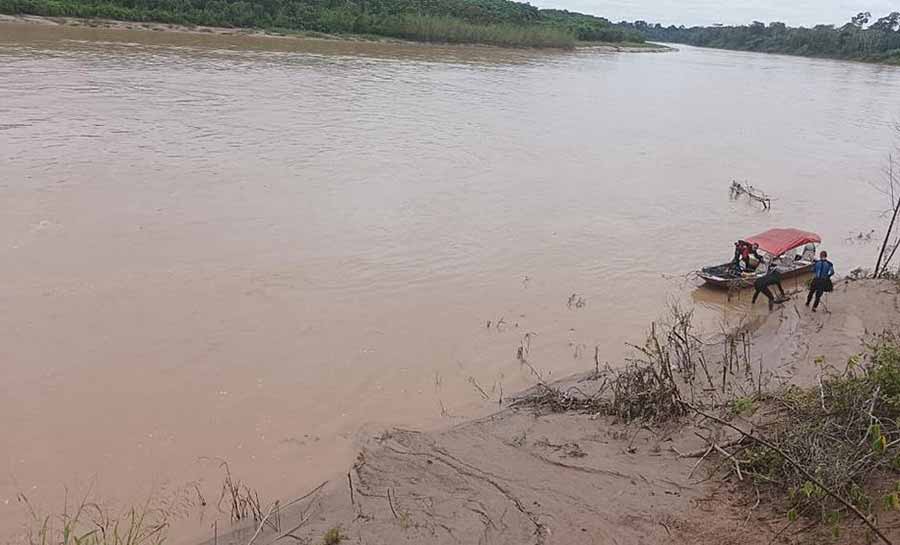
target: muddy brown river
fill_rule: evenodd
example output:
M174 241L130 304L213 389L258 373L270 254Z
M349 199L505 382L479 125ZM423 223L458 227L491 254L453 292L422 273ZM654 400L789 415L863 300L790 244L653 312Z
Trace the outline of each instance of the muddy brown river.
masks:
M840 275L857 266L872 266L877 244L857 234L880 233L886 197L874 189L897 138L893 126L900 117L900 68L689 48L672 53L546 52L262 38L0 24L0 535L15 535L27 517L19 493L47 511L88 490L105 505L124 506L149 496L176 511L197 503L197 488L214 505L222 478L221 461L268 500L296 495L352 463L356 434L394 425L429 429L491 410L500 398L534 383L533 372L516 361L517 346L531 333L531 365L547 380L590 368L596 352L602 361L619 362L671 299L694 305L706 325L747 305L730 305L684 276L701 265L729 259L733 239L778 225L820 231ZM730 180L749 180L775 197L772 211L728 197ZM212 514L194 528L208 533Z

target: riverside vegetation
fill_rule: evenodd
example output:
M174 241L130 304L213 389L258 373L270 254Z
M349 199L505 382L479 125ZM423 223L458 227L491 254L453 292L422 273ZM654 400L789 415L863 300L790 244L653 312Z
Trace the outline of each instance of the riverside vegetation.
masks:
M810 522L806 528L813 537L823 530L837 538L847 530L858 532L861 526L868 542L894 543L884 533L879 521L900 508L900 336L890 331L864 337L864 350L845 362L827 363L827 356L817 357L818 384L814 386L787 385L773 388L764 369L753 365L748 330L743 326L713 336L701 335L693 325L693 312L673 307L667 320L654 324L644 345L635 347L638 356L619 369L598 367L588 380L602 384L588 395L579 388L562 389L544 383L514 404L542 413L576 412L610 416L628 425L663 427L668 424L710 423L720 431L705 439L708 445L694 452L674 452L680 457L699 458L694 470L706 460L710 478L731 480L759 505L763 497L769 509L784 513L784 527L772 541L802 518Z
M635 30L618 26L603 18L560 10L541 10L529 4L507 0L150 0L0 0L0 13L63 17L98 18L172 24L264 29L281 32L311 32L383 36L417 41L447 43L477 43L502 46L572 48L579 42L595 42L643 44L644 38Z
M652 40L715 48L875 62L900 65L900 12L894 12L877 19L868 12L862 12L851 18L849 22L841 26L822 24L809 28L788 26L781 22L766 23L755 21L749 25L733 26L718 25L703 27L666 26L640 21L629 23L619 23L621 27L639 32L646 38Z

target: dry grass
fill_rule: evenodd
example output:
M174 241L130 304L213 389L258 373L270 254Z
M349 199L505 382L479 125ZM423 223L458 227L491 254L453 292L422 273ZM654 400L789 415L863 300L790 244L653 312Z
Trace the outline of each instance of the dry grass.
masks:
M244 484L239 480L235 480L227 463L223 461L221 465L225 473L222 489L217 505L219 511L223 513L228 512L231 522L239 522L250 519L257 524L263 521L266 515L263 510L258 491ZM227 506L228 510L223 509L223 504Z
M140 508L132 508L122 514L116 515L97 504L89 501L87 495L70 511L67 494L61 514L56 516L48 515L40 515L24 494L19 496L19 500L27 506L33 525L26 534L26 542L31 545L160 545L166 541L169 524L167 512L150 508L148 503Z
M636 420L657 423L686 416L690 413L684 402L716 405L724 395L737 391L758 390L757 386L747 387L748 383L756 384L759 379L751 369L749 336L742 327L705 338L693 324L693 312L672 304L666 319L653 325L643 345L632 345L635 355L627 360L622 368L614 369L607 365L601 368L595 353L596 368L590 380L599 382L588 396L578 386L563 390L540 381L536 390L514 402L512 406L529 407L545 412L580 412L613 416L627 423ZM524 341L516 354L522 364L527 364L528 346Z
M195 482L185 489L196 491L198 503L171 505L165 502L163 507L152 507L150 499L142 505L119 512L112 511L97 501L91 499L90 489L76 505L71 505L67 490L61 511L45 515L22 493L17 498L25 507L29 518L23 541L28 545L161 545L166 542L171 521L191 515L191 508L206 506L206 502ZM252 544L263 528L268 527L277 532L281 531L280 503L276 501L264 511L258 492L234 478L226 462L221 463L225 473L217 507L219 512L228 516L230 522L237 523L252 520L257 530L248 545ZM306 495L290 503L295 503L310 496ZM318 493L323 484L310 494Z

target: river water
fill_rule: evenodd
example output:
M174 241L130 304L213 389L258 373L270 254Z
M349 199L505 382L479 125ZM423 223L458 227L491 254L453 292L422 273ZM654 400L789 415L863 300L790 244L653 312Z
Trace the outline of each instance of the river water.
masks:
M25 518L20 492L45 509L61 507L64 495L90 491L103 502L123 505L149 495L180 506L193 482L214 499L222 476L220 459L268 500L294 495L351 463L358 431L397 425L427 429L495 408L499 397L533 384L532 371L516 362L516 349L531 332L529 361L547 379L593 367L594 354L615 364L672 299L697 304L700 320L711 325L729 306L684 275L699 266L728 259L733 239L776 225L820 231L840 273L872 263L877 243L848 237L880 228L886 197L875 189L896 139L892 124L900 118L900 68L688 48L672 53L543 52L65 28L0 24L0 531L13 533ZM730 180L748 180L776 197L771 212L728 196Z

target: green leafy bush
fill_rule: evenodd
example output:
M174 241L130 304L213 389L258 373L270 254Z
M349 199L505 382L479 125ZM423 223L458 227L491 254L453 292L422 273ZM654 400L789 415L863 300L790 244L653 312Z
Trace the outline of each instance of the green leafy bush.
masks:
M764 437L819 480L826 487L850 501L864 512L870 512L876 505L873 499L879 492L873 484L886 474L900 475L900 340L892 334L883 334L868 344L864 358L853 358L841 372L834 371L824 376L819 386L805 389L793 387L776 398L780 412L762 428ZM760 485L780 488L786 493L792 513L804 513L815 507L826 519L841 508L818 485L810 481L807 475L776 452L761 444L754 444L745 450L741 463L756 477ZM885 504L900 505L900 496L885 498Z

